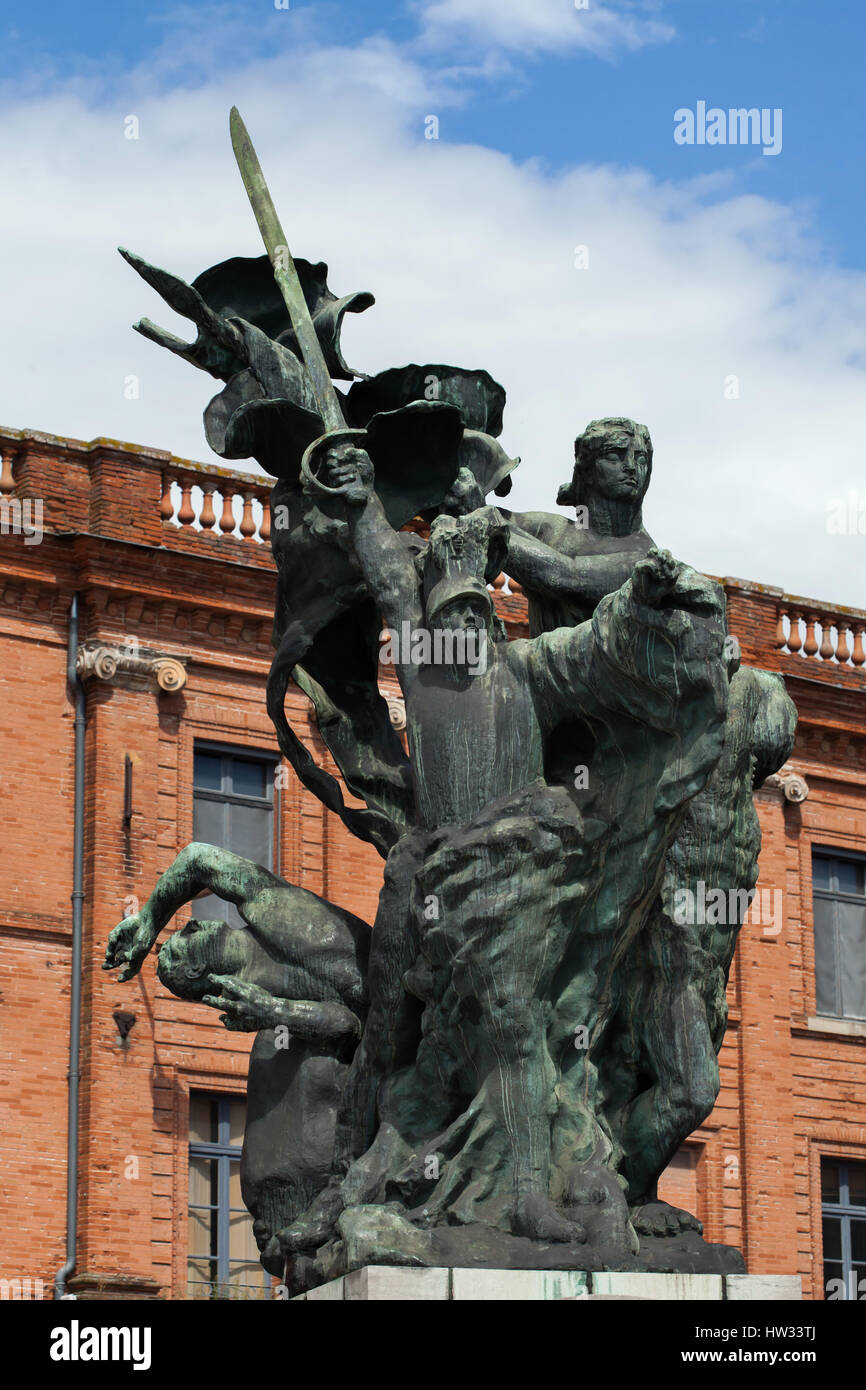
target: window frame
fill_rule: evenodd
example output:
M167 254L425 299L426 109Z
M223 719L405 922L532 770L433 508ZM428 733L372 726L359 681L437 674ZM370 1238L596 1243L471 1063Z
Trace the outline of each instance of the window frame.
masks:
M231 1215L241 1210L253 1221L246 1208L232 1208L230 1188L231 1163L240 1164L242 1146L230 1143L230 1107L246 1100L245 1092L225 1093L194 1088L189 1092L187 1113L188 1117L187 1130L189 1136L189 1117L194 1099L202 1099L217 1105L217 1139L210 1141L187 1139L187 1172L194 1157L203 1158L216 1162L217 1182L216 1203L194 1203L190 1200L188 1176L187 1197L187 1214L194 1212L216 1212L217 1255L195 1256L190 1251L188 1237L185 1264L187 1299L191 1285L212 1289L208 1302L232 1297L230 1280L232 1265L246 1265L250 1261L230 1258ZM190 1279L190 1267L193 1262L216 1258L216 1279L207 1281ZM271 1277L261 1268L261 1294L266 1299L271 1292ZM236 1287L245 1290L259 1290L258 1283L245 1283ZM230 1291L226 1296L222 1292L223 1288ZM245 1297L253 1299L248 1292Z
M277 774L281 761L279 753L272 750L221 742L215 739L194 737L192 751L192 836L195 840L195 815L197 799L206 800L224 806L256 807L270 811L270 833L264 867L279 877L281 869L281 800ZM228 765L232 760L261 764L265 770L266 797L258 797L225 790ZM220 787L218 791L197 786L195 778L195 757L200 753L221 758ZM236 927L242 924L236 908L237 919L232 923L232 912L228 908L226 920ZM215 895L201 893L198 898Z
M822 1253L822 1279L825 1298L829 1281L825 1274L827 1262L841 1264L845 1299L837 1301L862 1301L859 1291L862 1280L865 1292L862 1297L866 1299L866 1264L862 1260L857 1262L861 1272L855 1281L851 1225L852 1220L866 1221L866 1205L856 1206L850 1202L849 1168L853 1167L866 1169L866 1164L827 1153L820 1157ZM824 1250L823 1223L827 1218L839 1220L841 1224L841 1254L839 1260L828 1261ZM839 1203L827 1202L823 1196L823 1171L825 1165L836 1165L839 1171Z
M810 869L812 900L812 983L814 995L816 1017L833 1020L846 1020L854 1022L866 1022L866 1013L848 1013L843 1010L842 987L842 974L839 957L839 926L834 904L841 902L860 905L866 913L866 854L852 849L841 849L812 841L810 848ZM835 1012L826 1014L819 1006L817 972L817 941L815 903L819 899L833 904L833 941ZM838 885L838 876L831 870L829 877L830 886L826 888L817 886L815 875L815 864L818 859L824 860L833 865L839 861L851 862L860 866L863 872L864 892L856 894L846 893L832 886L834 882Z

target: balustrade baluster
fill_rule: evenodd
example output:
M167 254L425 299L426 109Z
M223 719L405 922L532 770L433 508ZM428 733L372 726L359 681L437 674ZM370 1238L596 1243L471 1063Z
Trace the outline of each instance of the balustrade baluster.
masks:
M216 517L214 507L214 494L215 490L213 486L206 486L203 490L204 495L200 518L200 523L203 529L213 529L216 525Z
M14 492L15 486L13 475L13 460L12 453L4 450L0 463L0 495L6 495Z
M173 519L174 513L174 505L171 493L172 485L172 477L168 474L163 474L163 491L159 510L161 518L166 521Z
M822 661L827 661L832 660L834 653L834 648L831 633L833 625L828 617L821 618L822 640L819 654Z
M818 651L818 644L815 633L815 627L818 620L816 615L810 613L806 618L806 635L803 650L806 657L813 657Z
M191 525L195 518L195 514L191 502L191 483L184 481L181 484L182 495L181 504L177 514L177 518L181 525L186 526Z
M236 525L232 505L233 493L231 493L227 485L224 485L223 496L223 505L219 523L221 534L225 535L230 534L234 531Z
M252 497L248 492L243 495L243 513L240 525L240 533L243 539L248 540L252 538L255 534L256 528L252 513Z

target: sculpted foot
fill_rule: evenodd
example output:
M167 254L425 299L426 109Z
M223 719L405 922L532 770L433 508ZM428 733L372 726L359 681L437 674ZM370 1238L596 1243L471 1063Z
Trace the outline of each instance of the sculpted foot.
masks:
M337 1220L345 1207L338 1182L325 1187L304 1215L291 1225L280 1230L269 1242L265 1254L269 1259L279 1250L284 1257L290 1257L300 1252L316 1249L335 1235Z
M577 1216L576 1208L580 1209L579 1214L586 1224L589 1239L595 1244L611 1245L633 1256L639 1252L639 1240L629 1218L629 1211L623 1187L616 1175L601 1162L591 1160L574 1166L566 1180L563 1204L568 1215Z
M267 1273L282 1280L285 1267L285 1259L280 1250L278 1241L274 1238L268 1225L265 1221L259 1219L253 1222L253 1232L260 1254L262 1264Z
M655 1200L634 1206L631 1210L631 1221L638 1235L663 1237L677 1235L688 1230L703 1234L703 1224L692 1214L661 1201Z
M541 1193L528 1193L521 1196L516 1203L512 1226L513 1234L548 1243L585 1243L586 1233L581 1224L568 1218L558 1211L548 1197Z

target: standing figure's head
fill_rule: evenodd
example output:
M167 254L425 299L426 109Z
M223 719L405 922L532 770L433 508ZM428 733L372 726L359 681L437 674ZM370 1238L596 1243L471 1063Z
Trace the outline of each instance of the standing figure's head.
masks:
M560 487L557 499L558 505L588 508L590 525L595 525L596 513L613 518L615 531L636 530L641 526L641 505L650 482L653 450L649 432L645 426L623 417L613 417L592 421L575 441L575 464L571 482Z
M486 579L499 571L501 547L495 538L492 547L490 523L479 514L464 517L438 516L431 527L430 540L424 561L423 586L425 624L433 639L432 656L434 663L447 665L453 669L467 669L470 674L483 674L487 666L487 647L498 638L498 621Z
M426 621L431 629L438 628L448 631L481 631L487 629L492 621L493 609L492 599L486 586L470 579L457 577L440 581L431 592L426 607Z

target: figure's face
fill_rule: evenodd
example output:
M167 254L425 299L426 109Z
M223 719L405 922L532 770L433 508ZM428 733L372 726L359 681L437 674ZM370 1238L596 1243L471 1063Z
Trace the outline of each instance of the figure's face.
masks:
M445 630L462 631L482 630L487 628L489 617L489 605L479 596L466 595L454 599L441 609L435 620L435 625Z
M595 459L589 470L589 482L591 489L597 495L613 501L636 502L642 499L646 486L649 463L648 454L644 444L632 435L620 434L611 436Z
M187 1000L199 1000L206 994L214 992L210 985L210 975L215 974L237 974L249 963L251 943L248 932L234 929L222 922L193 920L169 938L159 951L157 973L162 983L176 995Z

